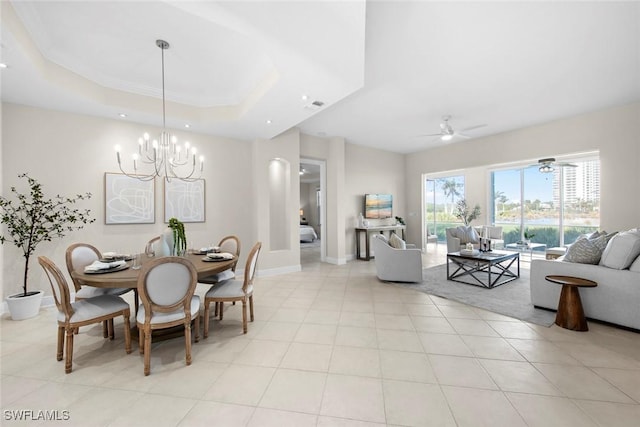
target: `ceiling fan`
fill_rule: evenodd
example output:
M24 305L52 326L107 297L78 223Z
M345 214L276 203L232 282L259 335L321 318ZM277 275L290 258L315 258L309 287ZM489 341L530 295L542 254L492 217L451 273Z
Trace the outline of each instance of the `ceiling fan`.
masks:
M538 160L538 164L530 165L533 166L538 166L540 173L550 173L554 171L556 167L577 167L577 165L565 162L556 162L556 158L546 158Z
M486 124L475 125L461 130L462 131L455 131L449 123L450 118L451 120L451 115L444 115L442 118L442 122L440 125L440 133L433 134L419 135L422 136L438 136L443 141L449 141L455 137L470 138L472 136L464 134L465 132L487 126Z

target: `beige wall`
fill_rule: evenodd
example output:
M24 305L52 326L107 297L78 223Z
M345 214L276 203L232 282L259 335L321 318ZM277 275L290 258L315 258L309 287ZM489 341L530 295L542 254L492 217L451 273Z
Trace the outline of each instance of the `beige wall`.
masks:
M64 267L64 250L73 242L82 241L91 243L104 251L142 251L146 242L152 237L161 233L166 227L163 221L163 182L156 179L155 198L156 224L126 225L104 225L104 172L118 172L114 146L120 143L124 152L133 149L139 136L145 131L152 131L151 127L115 120L109 120L4 103L2 111L2 193L7 195L10 187L22 185L17 178L18 173L27 172L42 183L46 194L52 197L56 194L69 195L91 191L93 197L84 206L91 209L96 222L64 238L40 244L30 265L30 288L44 290L50 296L50 289L37 262L37 256L45 255L53 259L59 266ZM189 139L205 157L206 201L206 223L186 223L187 243L199 246L219 241L222 236L236 234L243 242L242 269L249 243L256 240L253 170L251 143L190 133L180 130L175 133L181 139ZM2 272L3 295L7 296L18 291L23 269L21 252L12 245L2 245L4 268Z
M483 215L487 212L488 165L492 165L529 160L533 162L540 158L599 150L601 163L601 228L608 230L621 230L640 226L640 136L640 104L632 104L547 123L494 136L456 143L406 156L406 188L409 216L408 230L410 240L419 241L422 228L421 206L422 174L464 169L467 176L467 199L481 204Z
M355 228L360 213L364 213L364 195L368 193L391 194L393 198L393 216L400 216L406 219L405 177L404 173L405 163L405 155L369 148L347 143L345 159L345 193L344 204L346 208L345 217L346 252L349 257L354 257L356 252L355 241ZM388 220L372 220L372 225L395 223L395 219ZM410 238L408 242L414 242Z

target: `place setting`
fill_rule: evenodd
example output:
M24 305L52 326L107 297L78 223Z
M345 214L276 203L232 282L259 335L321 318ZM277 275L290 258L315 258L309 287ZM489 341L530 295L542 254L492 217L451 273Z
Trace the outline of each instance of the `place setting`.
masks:
M100 260L97 260L90 264L84 267L84 273L89 274L101 274L115 272L124 270L130 267L124 259L121 259L108 262L104 262Z

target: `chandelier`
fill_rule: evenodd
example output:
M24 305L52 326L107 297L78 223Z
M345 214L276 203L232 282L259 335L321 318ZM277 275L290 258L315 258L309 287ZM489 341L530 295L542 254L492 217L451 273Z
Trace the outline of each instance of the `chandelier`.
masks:
M169 43L163 40L156 40L156 44L162 51L162 90L163 128L158 139L151 140L148 132L138 139L138 151L133 154L133 173L126 172L121 163L120 147L116 146L117 161L121 172L130 177L145 181L152 180L157 176L162 178L169 182L172 178L184 181L195 181L202 175L204 164L204 157L200 156L197 163L196 158L197 150L187 142L182 146L177 144L177 138L169 133L166 128L164 62L164 51L170 47ZM152 166L148 166L149 173L138 172L139 163ZM197 177L193 175L198 171Z

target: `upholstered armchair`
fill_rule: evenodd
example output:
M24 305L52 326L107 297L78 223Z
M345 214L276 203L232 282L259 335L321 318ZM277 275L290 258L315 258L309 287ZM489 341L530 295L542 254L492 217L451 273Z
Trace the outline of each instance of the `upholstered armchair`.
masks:
M457 227L455 228L447 228L445 232L446 233L447 249L447 253L457 252L465 248L467 243L472 243L474 249L479 249L479 236L476 230L471 227ZM463 228L465 231L461 232Z
M377 276L380 280L398 282L422 282L422 257L421 250L414 247L407 247L407 249L398 249L391 247L383 235L377 234L373 236L372 243L373 250L375 254L375 263L377 272Z

